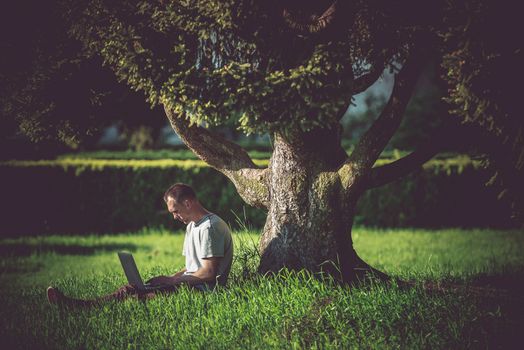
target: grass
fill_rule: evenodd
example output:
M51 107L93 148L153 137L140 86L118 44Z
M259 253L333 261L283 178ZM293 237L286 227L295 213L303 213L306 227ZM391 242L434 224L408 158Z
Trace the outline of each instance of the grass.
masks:
M413 288L402 288L377 282L351 288L337 285L328 279L319 280L306 273L283 272L276 277L262 277L252 274L257 262L255 246L258 237L253 233L237 231L234 235L236 251L228 288L212 293L197 293L184 288L175 294L156 298L145 303L129 300L122 303L109 303L90 310L62 309L48 305L45 299L45 287L51 284L76 297L92 297L112 291L125 282L115 251L132 250L144 279L154 275L172 273L183 265L181 250L183 235L150 229L120 235L72 237L63 236L33 237L0 240L0 294L2 298L0 340L3 348L163 349L298 348L508 348L517 347L523 323L522 279L524 275L524 233L517 231L466 230L379 230L358 227L353 233L355 248L366 261L395 277L417 281ZM460 286L433 290L423 288L422 281L434 284Z

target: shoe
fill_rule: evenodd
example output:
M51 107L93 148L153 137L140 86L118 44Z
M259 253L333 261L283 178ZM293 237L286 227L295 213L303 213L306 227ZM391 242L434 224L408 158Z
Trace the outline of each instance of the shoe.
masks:
M51 286L47 288L47 298L50 304L58 304L62 301L63 301L65 297L63 293L58 290L58 289Z

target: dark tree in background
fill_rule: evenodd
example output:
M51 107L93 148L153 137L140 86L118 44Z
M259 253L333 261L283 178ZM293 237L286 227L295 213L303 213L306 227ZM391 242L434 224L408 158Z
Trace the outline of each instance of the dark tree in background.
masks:
M521 71L522 51L515 41L506 39L519 33L514 10L489 1L441 1L431 2L374 0L370 1L298 0L134 1L117 2L94 0L90 1L62 1L71 35L83 44L82 53L88 57L100 57L119 79L135 90L144 92L151 105L162 105L173 128L195 154L229 178L247 204L268 209L268 216L260 241L261 271L277 271L283 267L328 272L344 281L352 281L373 269L359 258L352 245L351 232L357 199L368 189L386 184L410 172L450 145L466 144L489 156L491 166L498 171L497 183L514 199L516 214L521 206L522 190L516 180L522 173L522 121L516 109L515 91L510 84ZM442 122L412 153L388 165L372 167L398 128L421 72L430 59L442 66L444 80L450 89L446 101L460 119L472 125L468 132ZM352 96L367 89L388 66L396 71L393 91L385 106L348 156L341 146L341 118L347 108ZM274 148L268 167L258 168L243 149L202 126L234 125L246 133L266 132L271 135Z
M442 65L445 69L445 79L449 87L449 94L445 99L452 107L452 113L459 117L466 125L471 125L474 131L470 138L470 147L484 155L485 165L492 169L494 174L489 184L497 186L501 190L499 198L510 197L513 207L513 217L520 222L524 222L524 186L522 182L524 175L524 120L520 101L521 86L524 81L524 60L523 45L517 38L524 28L520 12L515 5L498 3L494 1L458 1L450 3L444 10L445 14L442 28L437 32L443 40L443 50Z
M7 138L12 138L18 134L36 143L46 149L57 149L58 141L69 148L88 147L98 139L104 127L123 120L127 129L134 130L145 124L157 129L164 125L165 119L162 109L151 110L150 105L146 103L142 92L133 92L123 83L119 83L109 67L103 67L101 57L88 57L84 54L81 43L69 37L68 32L69 27L63 16L63 9L57 1L47 2L31 0L10 3L3 8L0 35L0 45L2 53L0 64L0 77L2 81L0 88L2 138L6 147L2 147L1 154L5 157L21 156L23 152L19 149L5 149L15 143L18 147L25 142L9 143Z

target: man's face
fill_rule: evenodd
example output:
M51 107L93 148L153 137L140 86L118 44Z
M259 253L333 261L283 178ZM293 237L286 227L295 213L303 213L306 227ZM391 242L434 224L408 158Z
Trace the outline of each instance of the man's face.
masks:
M191 220L191 200L185 200L181 203L177 203L172 197L168 197L167 204L168 211L172 214L175 220L179 220L185 224L188 224Z

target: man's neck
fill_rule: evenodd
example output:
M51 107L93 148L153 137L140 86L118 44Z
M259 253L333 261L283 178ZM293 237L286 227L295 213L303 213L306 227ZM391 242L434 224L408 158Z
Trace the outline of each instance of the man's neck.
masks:
M192 221L196 223L197 222L198 222L203 218L206 216L212 214L204 208L201 208L196 212L195 213Z

